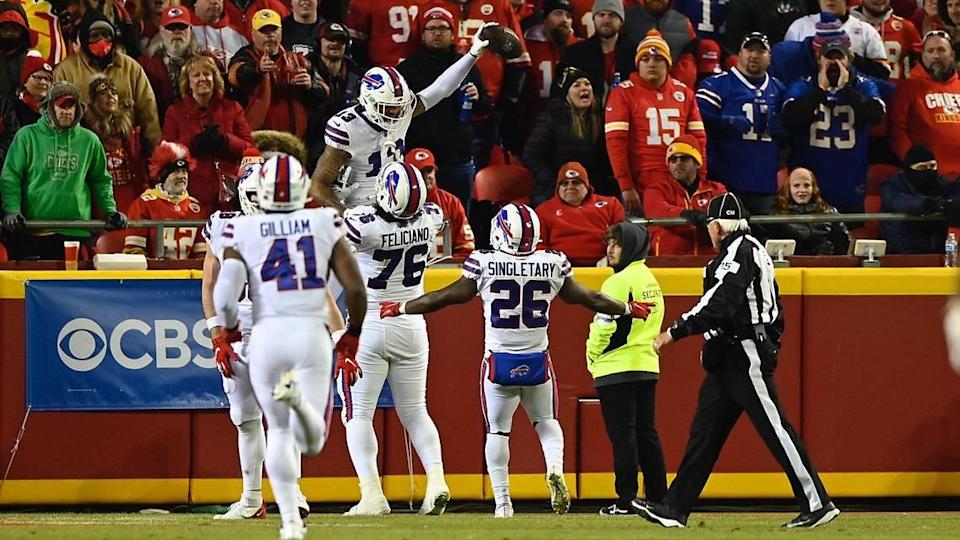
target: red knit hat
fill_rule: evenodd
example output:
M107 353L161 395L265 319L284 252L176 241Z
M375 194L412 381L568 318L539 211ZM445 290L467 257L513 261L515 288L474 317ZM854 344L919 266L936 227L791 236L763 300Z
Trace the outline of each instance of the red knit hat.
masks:
M458 31L458 26L456 23L455 15L450 11L444 7L436 6L425 11L422 16L421 21L421 33L425 28L428 23L433 20L441 20L447 22L453 32L455 38Z
M31 75L39 71L45 71L52 76L53 70L52 66L47 61L44 57L40 56L40 53L31 50L24 58L20 74L20 85L23 86Z

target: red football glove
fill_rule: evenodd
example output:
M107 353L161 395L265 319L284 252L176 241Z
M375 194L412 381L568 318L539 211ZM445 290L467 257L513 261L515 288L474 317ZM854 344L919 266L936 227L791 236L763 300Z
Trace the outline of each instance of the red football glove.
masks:
M646 320L649 316L653 307L657 304L653 303L630 301L628 305L631 317Z
M380 319L394 317L401 315L400 311L400 307L401 303L394 301L380 301Z
M235 375L230 361L239 361L240 357L233 349L228 340L222 335L212 339L212 343L215 354L215 359L218 369L225 378L231 378Z
M333 349L337 354L335 377L343 376L350 386L354 385L362 376L362 370L356 360L356 356L359 342L359 336L349 333L344 333Z

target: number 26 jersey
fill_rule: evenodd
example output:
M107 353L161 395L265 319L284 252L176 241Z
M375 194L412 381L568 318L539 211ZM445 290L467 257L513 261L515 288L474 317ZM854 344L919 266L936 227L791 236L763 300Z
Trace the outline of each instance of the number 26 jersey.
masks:
M268 213L237 217L227 223L222 232L224 248L232 248L242 256L247 266L249 292L253 305L253 324L267 317L287 316L319 318L326 324L327 314L326 289L333 249L341 237L343 220L333 208L316 208L284 213Z
M571 264L565 255L557 250L537 251L529 255L511 255L500 251L476 250L463 263L462 276L477 281L477 288L484 305L485 331L485 349L492 352L523 353L544 352L548 347L547 333L551 303L572 273Z

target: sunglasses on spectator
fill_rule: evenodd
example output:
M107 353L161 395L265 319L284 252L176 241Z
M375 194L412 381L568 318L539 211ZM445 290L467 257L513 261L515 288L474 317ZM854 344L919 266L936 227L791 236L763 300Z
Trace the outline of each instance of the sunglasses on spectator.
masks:
M942 30L931 30L923 35L922 42L924 42L930 37L940 37L952 42L950 35L946 31Z
M570 180L562 180L559 184L560 187L569 187L567 186L579 187L585 185L584 181L577 179Z
M685 162L693 159L691 156L683 154L676 154L668 157L668 162L672 163L676 162L681 161Z

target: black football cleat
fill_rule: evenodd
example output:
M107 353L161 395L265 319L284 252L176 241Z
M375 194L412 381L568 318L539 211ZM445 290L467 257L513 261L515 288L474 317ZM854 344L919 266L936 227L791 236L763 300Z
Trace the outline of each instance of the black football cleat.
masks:
M604 516L630 516L637 512L628 505L625 506L617 502L604 507L599 510L599 515Z
M638 514L646 520L660 525L667 528L686 528L687 516L680 513L674 510L667 505L662 503L653 503L648 501L634 500L631 505Z
M789 522L781 526L788 529L795 528L814 528L825 525L838 517L841 511L831 502L814 512L808 512L802 513Z

